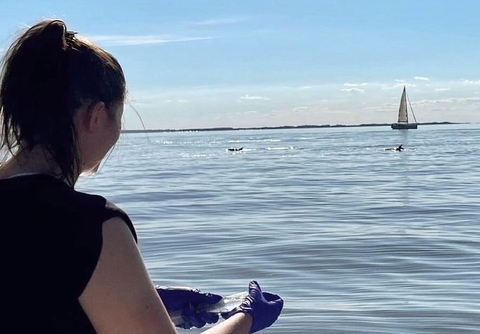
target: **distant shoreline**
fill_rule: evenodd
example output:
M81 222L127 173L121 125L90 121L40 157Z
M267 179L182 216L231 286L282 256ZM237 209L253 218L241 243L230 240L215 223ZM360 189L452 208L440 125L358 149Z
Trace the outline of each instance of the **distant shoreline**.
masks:
M289 126L262 127L247 127L243 128L225 127L203 128L179 129L156 129L134 130L122 130L122 133L144 133L167 132L190 132L213 131L226 131L249 130L264 130L287 129L295 129L318 128L327 128L350 127L367 127L386 126L390 126L390 123L373 123L369 124L349 125L336 124L338 125L311 125ZM467 123L444 122L431 122L427 123L416 123L419 125L442 125L461 124L465 124Z

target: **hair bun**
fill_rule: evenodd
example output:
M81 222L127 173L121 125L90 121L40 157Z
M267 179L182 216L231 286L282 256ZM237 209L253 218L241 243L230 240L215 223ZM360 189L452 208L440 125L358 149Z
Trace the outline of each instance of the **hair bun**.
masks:
M46 25L40 35L42 37L43 43L45 47L55 49L59 48L64 50L66 46L66 26L64 22L60 20L53 20L48 24Z

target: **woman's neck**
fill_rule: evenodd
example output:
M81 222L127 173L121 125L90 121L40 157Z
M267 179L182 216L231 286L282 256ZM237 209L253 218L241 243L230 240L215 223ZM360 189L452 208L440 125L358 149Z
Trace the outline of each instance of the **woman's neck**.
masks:
M57 177L61 174L60 168L58 166L54 161L50 153L42 147L37 146L30 150L22 150L13 155L4 165L3 163L0 169L0 179L9 178L22 175L35 174L45 174Z

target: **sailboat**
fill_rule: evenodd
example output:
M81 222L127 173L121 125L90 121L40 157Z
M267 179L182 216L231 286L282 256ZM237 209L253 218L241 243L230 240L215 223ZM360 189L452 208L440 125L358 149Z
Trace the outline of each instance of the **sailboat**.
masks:
M415 121L415 123L409 123L408 118L407 96L405 87L404 85L403 92L401 98L398 114L398 118L397 123L395 123L391 124L391 128L394 129L417 129L417 122L414 114L409 99L408 102L410 106L410 110Z

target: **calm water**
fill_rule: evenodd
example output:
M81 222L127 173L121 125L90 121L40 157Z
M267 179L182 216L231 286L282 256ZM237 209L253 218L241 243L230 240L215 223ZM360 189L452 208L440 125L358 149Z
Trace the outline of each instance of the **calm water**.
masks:
M399 131L384 127L138 134L125 134L98 174L80 180L77 189L104 195L127 211L136 225L141 249L155 284L189 286L225 295L246 290L249 279L257 279L264 290L279 293L285 300L284 310L278 321L263 333L480 333L480 125L448 125L444 126L420 126L418 130ZM390 149L403 142L405 152L395 152ZM228 147L244 147L242 152L228 152ZM201 333L196 328L185 333Z

